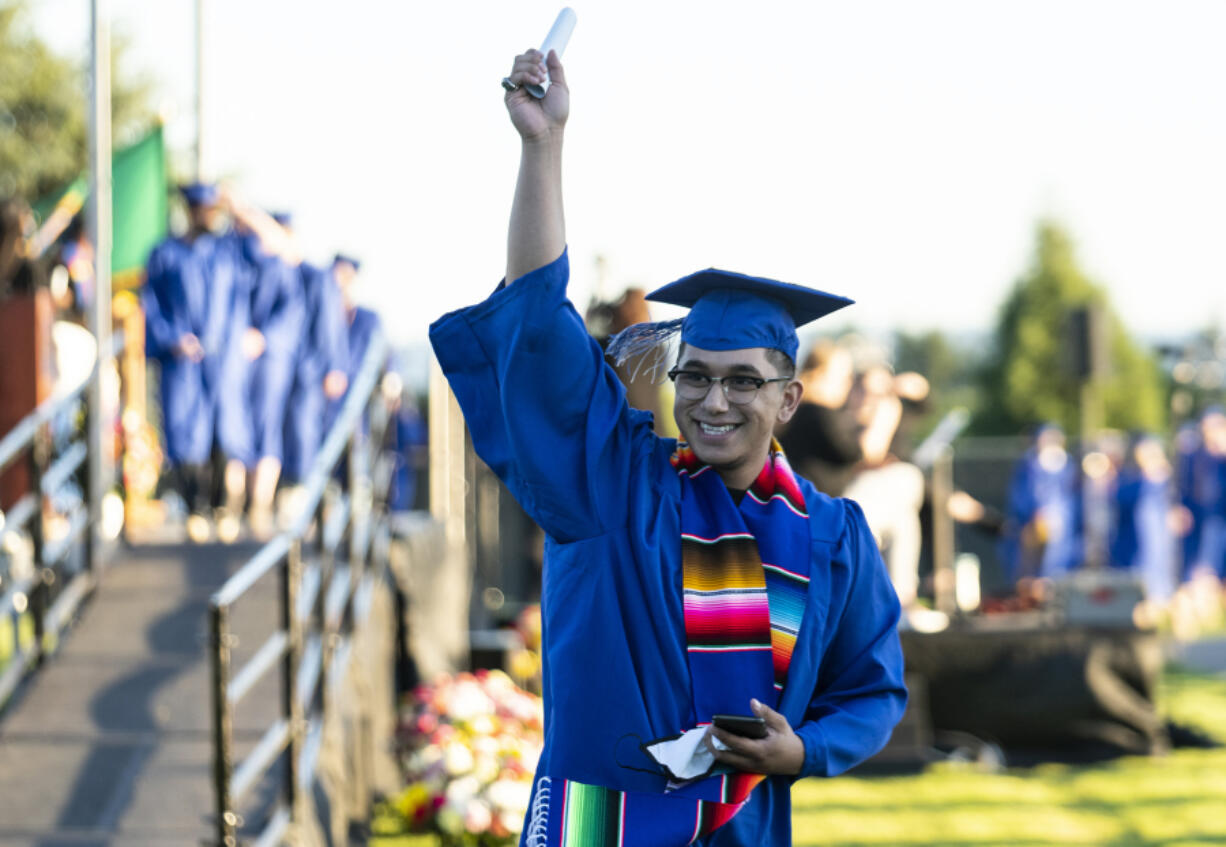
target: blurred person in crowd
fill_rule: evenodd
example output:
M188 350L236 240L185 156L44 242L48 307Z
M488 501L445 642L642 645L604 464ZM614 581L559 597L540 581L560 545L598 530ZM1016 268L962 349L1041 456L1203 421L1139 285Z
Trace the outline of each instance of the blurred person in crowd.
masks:
M925 480L921 469L901 459L892 450L903 414L903 398L918 403L928 395L928 383L921 375L911 372L895 375L884 364L873 364L858 375L848 399L848 405L858 425L861 457L843 495L859 503L889 567L890 576L904 609L914 609L916 604L922 531L919 516L925 493Z
M293 382L297 345L305 318L298 270L274 250L253 230L243 224L239 229L242 240L242 255L248 267L249 288L248 303L249 319L242 343L244 355L251 365L246 395L252 421L254 465L249 480L250 502L249 519L252 532L259 538L266 537L272 529L274 500L284 455L283 441L287 406ZM288 229L292 221L287 212L271 215L273 223Z
M195 542L207 540L210 530L208 518L211 505L222 505L218 534L228 541L238 534L235 510L241 507L246 475L245 460L251 453L250 422L243 393L245 364L241 343L246 326L247 292L239 241L225 232L221 193L215 184L192 183L180 189L188 208L189 226L184 234L167 238L152 250L140 299L146 316L146 353L159 364L162 414L171 482L188 507L187 531Z
M1110 561L1113 566L1131 571L1143 583L1146 600L1145 620L1153 623L1172 600L1178 581L1179 558L1178 549L1179 540L1191 526L1191 515L1180 503L1174 481L1174 474L1161 440L1153 434L1145 433L1135 437L1129 453L1129 460L1120 474L1115 501L1116 520L1112 536Z
M0 301L11 295L31 295L36 290L47 285L47 271L35 257L28 255L27 240L34 232L34 218L29 208L23 201L16 199L0 200Z
M1056 578L1076 568L1081 563L1080 502L1076 464L1065 448L1065 434L1056 424L1048 423L1037 428L1030 447L1015 468L1009 487L1002 555L1011 583L1038 578L1045 580Z
M1180 637L1193 637L1203 629L1220 626L1226 611L1226 597L1222 592L1226 555L1226 466L1226 414L1221 407L1211 406L1202 413L1195 426L1181 428L1176 440L1178 457L1177 477L1181 500L1190 513L1191 527L1184 540L1182 582L1177 592L1173 621Z
M71 220L61 236L60 245L51 275L51 289L58 311L82 323L87 322L88 311L92 303L95 285L94 250L86 232L84 216L78 213Z
M427 465L428 432L426 422L412 398L406 392L397 406L388 434L389 449L395 457L395 466L388 496L388 508L394 512L410 511L416 507L418 482Z
M792 472L771 431L793 415L803 390L795 375L797 327L847 304L847 300L803 287L721 271L699 272L655 291L650 299L690 308L684 320L631 327L609 345L615 362L651 350L679 331L682 345L670 377L676 388L674 415L685 442L657 437L649 414L629 407L619 380L567 297L568 263L560 165L570 90L555 52L546 57L552 85L539 101L521 87L544 82L543 55L533 50L516 58L504 98L522 148L510 220L505 281L483 303L446 315L431 326L431 342L468 422L476 450L547 533L542 599L546 742L537 767L524 835L534 844L782 847L791 843L791 788L798 776L838 774L882 747L906 702L897 625L899 605L860 509L852 501L830 499Z
M1226 447L1226 411L1217 406L1211 406L1202 413L1196 430L1192 437L1184 434L1177 479L1182 501L1191 514L1192 526L1184 545L1184 579L1192 579L1199 573L1221 580L1226 574Z
M798 378L803 387L802 401L791 421L781 429L778 437L789 459L800 474L811 480L820 491L835 498L842 495L863 455L861 443L861 426L852 410L848 409L848 400L855 381L854 361L850 350L832 341L824 340L817 343L805 358Z
M347 314L339 281L332 267L326 269L302 261L298 266L298 282L304 317L296 343L297 356L294 366L294 378L285 419L283 476L288 484L283 494L280 510L282 523L295 519L303 494L302 486L314 462L326 431L324 425L329 403L343 397L348 385L346 370L349 359Z
M342 407L344 399L359 373L367 351L376 334L382 332L381 319L373 310L357 305L356 292L361 266L360 259L339 252L334 258L331 271L340 291L346 334L346 355L344 369L346 389L342 395L329 399L324 424L325 433L331 429ZM399 389L394 395L399 398Z
M357 304L356 295L361 265L358 259L344 253L336 255L333 262L333 272L341 291L347 329L347 357L345 371L347 387L344 395L329 402L325 419L324 432L330 431L335 424L350 390L356 382L371 343L384 330L378 313ZM380 392L391 413L396 414L402 398L403 381L394 361L384 367L379 385ZM335 476L347 485L347 468L342 464L335 469ZM368 423L364 412L359 425L364 434ZM393 420L388 425L396 425Z

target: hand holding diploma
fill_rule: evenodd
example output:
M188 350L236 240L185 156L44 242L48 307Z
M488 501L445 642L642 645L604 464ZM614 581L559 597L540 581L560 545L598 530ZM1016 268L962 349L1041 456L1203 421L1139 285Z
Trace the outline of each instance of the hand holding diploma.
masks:
M569 114L569 92L561 62L553 50L546 56L534 49L515 57L512 71L508 79L517 88L507 92L504 99L513 124L525 142L544 140L563 128ZM544 84L547 78L552 81L544 97L538 99L527 91L527 86Z

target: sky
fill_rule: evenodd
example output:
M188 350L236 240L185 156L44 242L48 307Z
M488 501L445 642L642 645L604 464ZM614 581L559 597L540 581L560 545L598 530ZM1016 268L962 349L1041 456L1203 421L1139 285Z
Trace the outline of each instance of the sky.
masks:
M1170 338L1221 322L1226 310L1226 4L1210 0L951 0L620 2L576 3L577 27L563 58L573 96L564 170L573 298L581 310L594 291L612 296L627 285L657 286L708 265L773 277L853 297L845 318L863 329L973 333L990 329L1005 295L1030 262L1037 219L1052 217L1072 232L1083 269L1105 288L1128 328L1145 337ZM322 262L339 249L364 259L361 299L379 310L397 343L421 344L431 319L485 297L501 276L519 143L505 115L499 83L517 52L539 45L561 6L555 2L391 2L387 0L205 0L205 163L209 175L231 178L249 198L271 209L292 209L308 256ZM195 135L193 0L109 0L113 28L132 42L127 69L154 81L177 162L186 162ZM86 57L88 0L35 0L35 24L59 53Z

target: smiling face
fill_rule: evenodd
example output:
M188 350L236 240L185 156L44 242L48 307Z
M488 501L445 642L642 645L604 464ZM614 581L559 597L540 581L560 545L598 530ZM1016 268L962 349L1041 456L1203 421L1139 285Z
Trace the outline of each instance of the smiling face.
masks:
M690 446L699 460L714 467L729 488L748 489L766 461L774 427L791 419L801 398L802 386L796 379L767 383L759 389L751 402L742 405L729 403L721 386L713 383L703 398L688 399L676 394L674 402L674 414L681 436ZM790 369L785 373L772 360L787 360L784 356L761 347L727 351L709 351L683 344L676 369L701 373L711 377L744 376L768 379L791 375Z

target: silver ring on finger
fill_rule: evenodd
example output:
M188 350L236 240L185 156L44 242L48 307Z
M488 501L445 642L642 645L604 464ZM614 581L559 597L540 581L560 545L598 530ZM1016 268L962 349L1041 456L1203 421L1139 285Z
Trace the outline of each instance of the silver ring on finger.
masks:
M513 92L518 90L520 86L512 81L509 77L504 77L501 81L502 87L508 92Z

